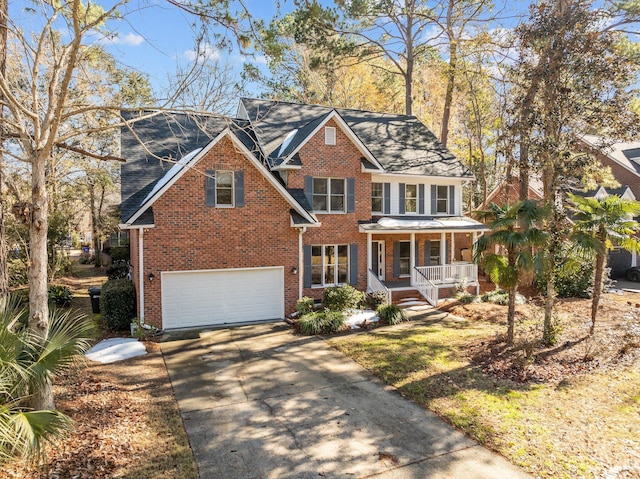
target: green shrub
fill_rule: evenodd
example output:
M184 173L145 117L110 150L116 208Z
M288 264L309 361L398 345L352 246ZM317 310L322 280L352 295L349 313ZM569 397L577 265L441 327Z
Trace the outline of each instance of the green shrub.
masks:
M485 293L481 296L481 302L488 302L500 305L508 305L508 294L505 290L497 289L492 291Z
M55 303L57 306L65 308L70 306L73 295L71 291L68 287L59 285L51 285L48 289L48 297L49 301Z
M557 264L561 265L556 271L556 280L555 287L557 296L563 298L568 298L572 297L581 298L589 298L592 286L594 270L595 258L585 258L577 255L569 243L563 246ZM539 292L546 292L547 283L546 279L542 273L536 275L535 280L535 285Z
M130 261L130 249L129 244L125 246L115 246L110 248L108 253L111 257L113 262L120 261Z
M368 307L369 307L373 310L377 310L381 306L388 304L388 297L386 291L377 291L366 294L365 301Z
M459 301L464 304L469 304L475 302L479 299L478 296L472 294L468 292L459 292L455 294L455 298Z
M129 265L128 261L123 260L119 260L113 262L106 270L106 274L109 280L127 278L129 273Z
M93 255L89 256L88 255L84 255L80 257L78 261L79 263L84 265L88 264L92 264L95 263L95 258Z
M102 315L108 327L113 330L120 330L129 329L131 320L136 317L136 298L135 291L132 281L122 278L107 281L102 287L100 298L100 307Z
M300 316L310 313L314 311L314 299L306 296L300 298L296 303L296 310Z
M15 287L24 285L28 284L27 271L25 261L21 258L13 258L9 257L7 262L9 279L9 284L11 287Z
M360 307L364 299L364 294L349 285L345 284L337 287L330 287L325 289L323 295L323 304L325 308L334 311L343 311Z
M377 310L377 315L381 321L387 324L394 325L407 320L407 317L405 311L397 305L387 304L388 305L380 306Z
M323 311L312 312L302 316L295 325L298 331L306 335L329 334L337 332L341 330L345 327L345 318L342 312L325 310Z

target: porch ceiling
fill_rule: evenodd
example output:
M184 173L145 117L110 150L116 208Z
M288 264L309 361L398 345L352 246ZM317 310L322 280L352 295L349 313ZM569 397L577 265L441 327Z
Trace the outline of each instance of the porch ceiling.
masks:
M471 218L464 216L456 216L454 217L383 217L368 223L363 223L359 225L360 232L374 233L378 232L393 233L416 232L480 232L490 230L485 225Z

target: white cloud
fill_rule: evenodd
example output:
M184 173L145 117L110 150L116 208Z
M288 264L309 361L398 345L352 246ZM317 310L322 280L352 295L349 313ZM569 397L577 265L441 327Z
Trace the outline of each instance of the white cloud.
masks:
M101 43L106 44L118 45L127 46L137 46L143 43L145 40L143 36L130 32L124 35L117 33L112 34L104 37L100 41Z
M220 53L216 48L209 44L204 44L199 47L198 51L194 50L186 50L183 55L190 61L195 61L196 59L208 61L217 61L220 57Z

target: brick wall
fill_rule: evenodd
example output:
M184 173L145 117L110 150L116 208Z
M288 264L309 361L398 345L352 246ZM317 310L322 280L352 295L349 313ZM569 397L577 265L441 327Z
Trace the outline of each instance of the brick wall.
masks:
M629 187L637 199L640 200L640 176L612 160L607 156L602 154L598 154L597 157L600 162L605 166L610 167L615 178L621 186L629 186Z
M290 226L290 205L253 164L241 153L237 151L229 138L223 138L194 168L189 170L153 204L155 227L144 232L144 277L153 272L155 276L153 283L145 282L145 321L160 327L162 323L161 298L161 271L175 271L277 266L284 266L285 298L285 312L293 311L298 295L298 276L291 273L291 268L298 265L298 232ZM210 170L244 170L245 207L221 208L205 206L205 178L202 172ZM132 236L132 246L136 241Z
M336 146L325 145L324 129L322 128L301 148L299 155L303 165L301 170L291 171L288 176L288 187L293 188L304 188L304 176L344 178L354 178L355 209L353 213L321 214L316 215L322 224L321 228L308 228L303 237L303 244L308 245L339 244L358 244L358 283L354 286L361 290L366 290L367 274L366 235L358 231L358 220L371 220L371 174L361 172L361 160L362 154L335 122L331 119L326 126L336 127ZM318 299L322 297L323 288L305 288L302 294Z

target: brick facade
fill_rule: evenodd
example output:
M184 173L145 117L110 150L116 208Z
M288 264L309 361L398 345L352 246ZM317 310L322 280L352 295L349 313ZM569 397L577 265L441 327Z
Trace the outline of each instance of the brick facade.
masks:
M252 161L239 151L229 137L223 137L199 162L181 175L153 204L154 226L143 230L144 319L148 323L162 328L162 272L268 267L280 266L284 268L284 301L285 315L294 312L303 271L294 272L300 265L299 230L291 226L290 211L292 206ZM363 173L361 163L362 153L336 121L330 120L326 126L336 127L336 145L326 145L323 127L301 147L298 153L303 168L288 170L287 187L291 189L305 189L305 176L353 179L354 193L354 211L350 213L316 214L321 226L307 228L302 237L303 246L324 245L357 245L357 288L363 291L367 289L367 234L359 232L359 223L371 221L371 173ZM214 207L206 205L205 170L244 171L244 207ZM373 234L373 240L385 240L386 281L408 279L394 277L394 241L409 240L409 234ZM139 291L139 256L138 248L139 230L131 230L131 254L135 287ZM455 233L455 261L465 260L461 251L471 247L471 233ZM414 236L418 244L417 265L425 265L424 241L441 240L441 234L421 234ZM324 287L303 288L302 295L318 299L322 297ZM451 233L446 233L446 239L450 248ZM154 274L153 282L146 280L150 273Z
M292 311L298 298L298 276L292 273L291 268L298 266L298 232L290 226L290 205L256 167L240 152L236 149L230 139L225 137L204 157L163 194L153 205L155 226L144 231L144 279L150 272L155 274L154 282L145 281L144 293L145 321L158 327L162 326L161 290L162 284L161 271L175 271L278 266L284 265L285 285L285 311ZM203 172L210 169L219 170L244 171L245 206L230 208L205 206L205 179ZM133 246L137 241L137 233L132 238L132 258L138 258ZM137 266L134 262L134 275L137 281Z

